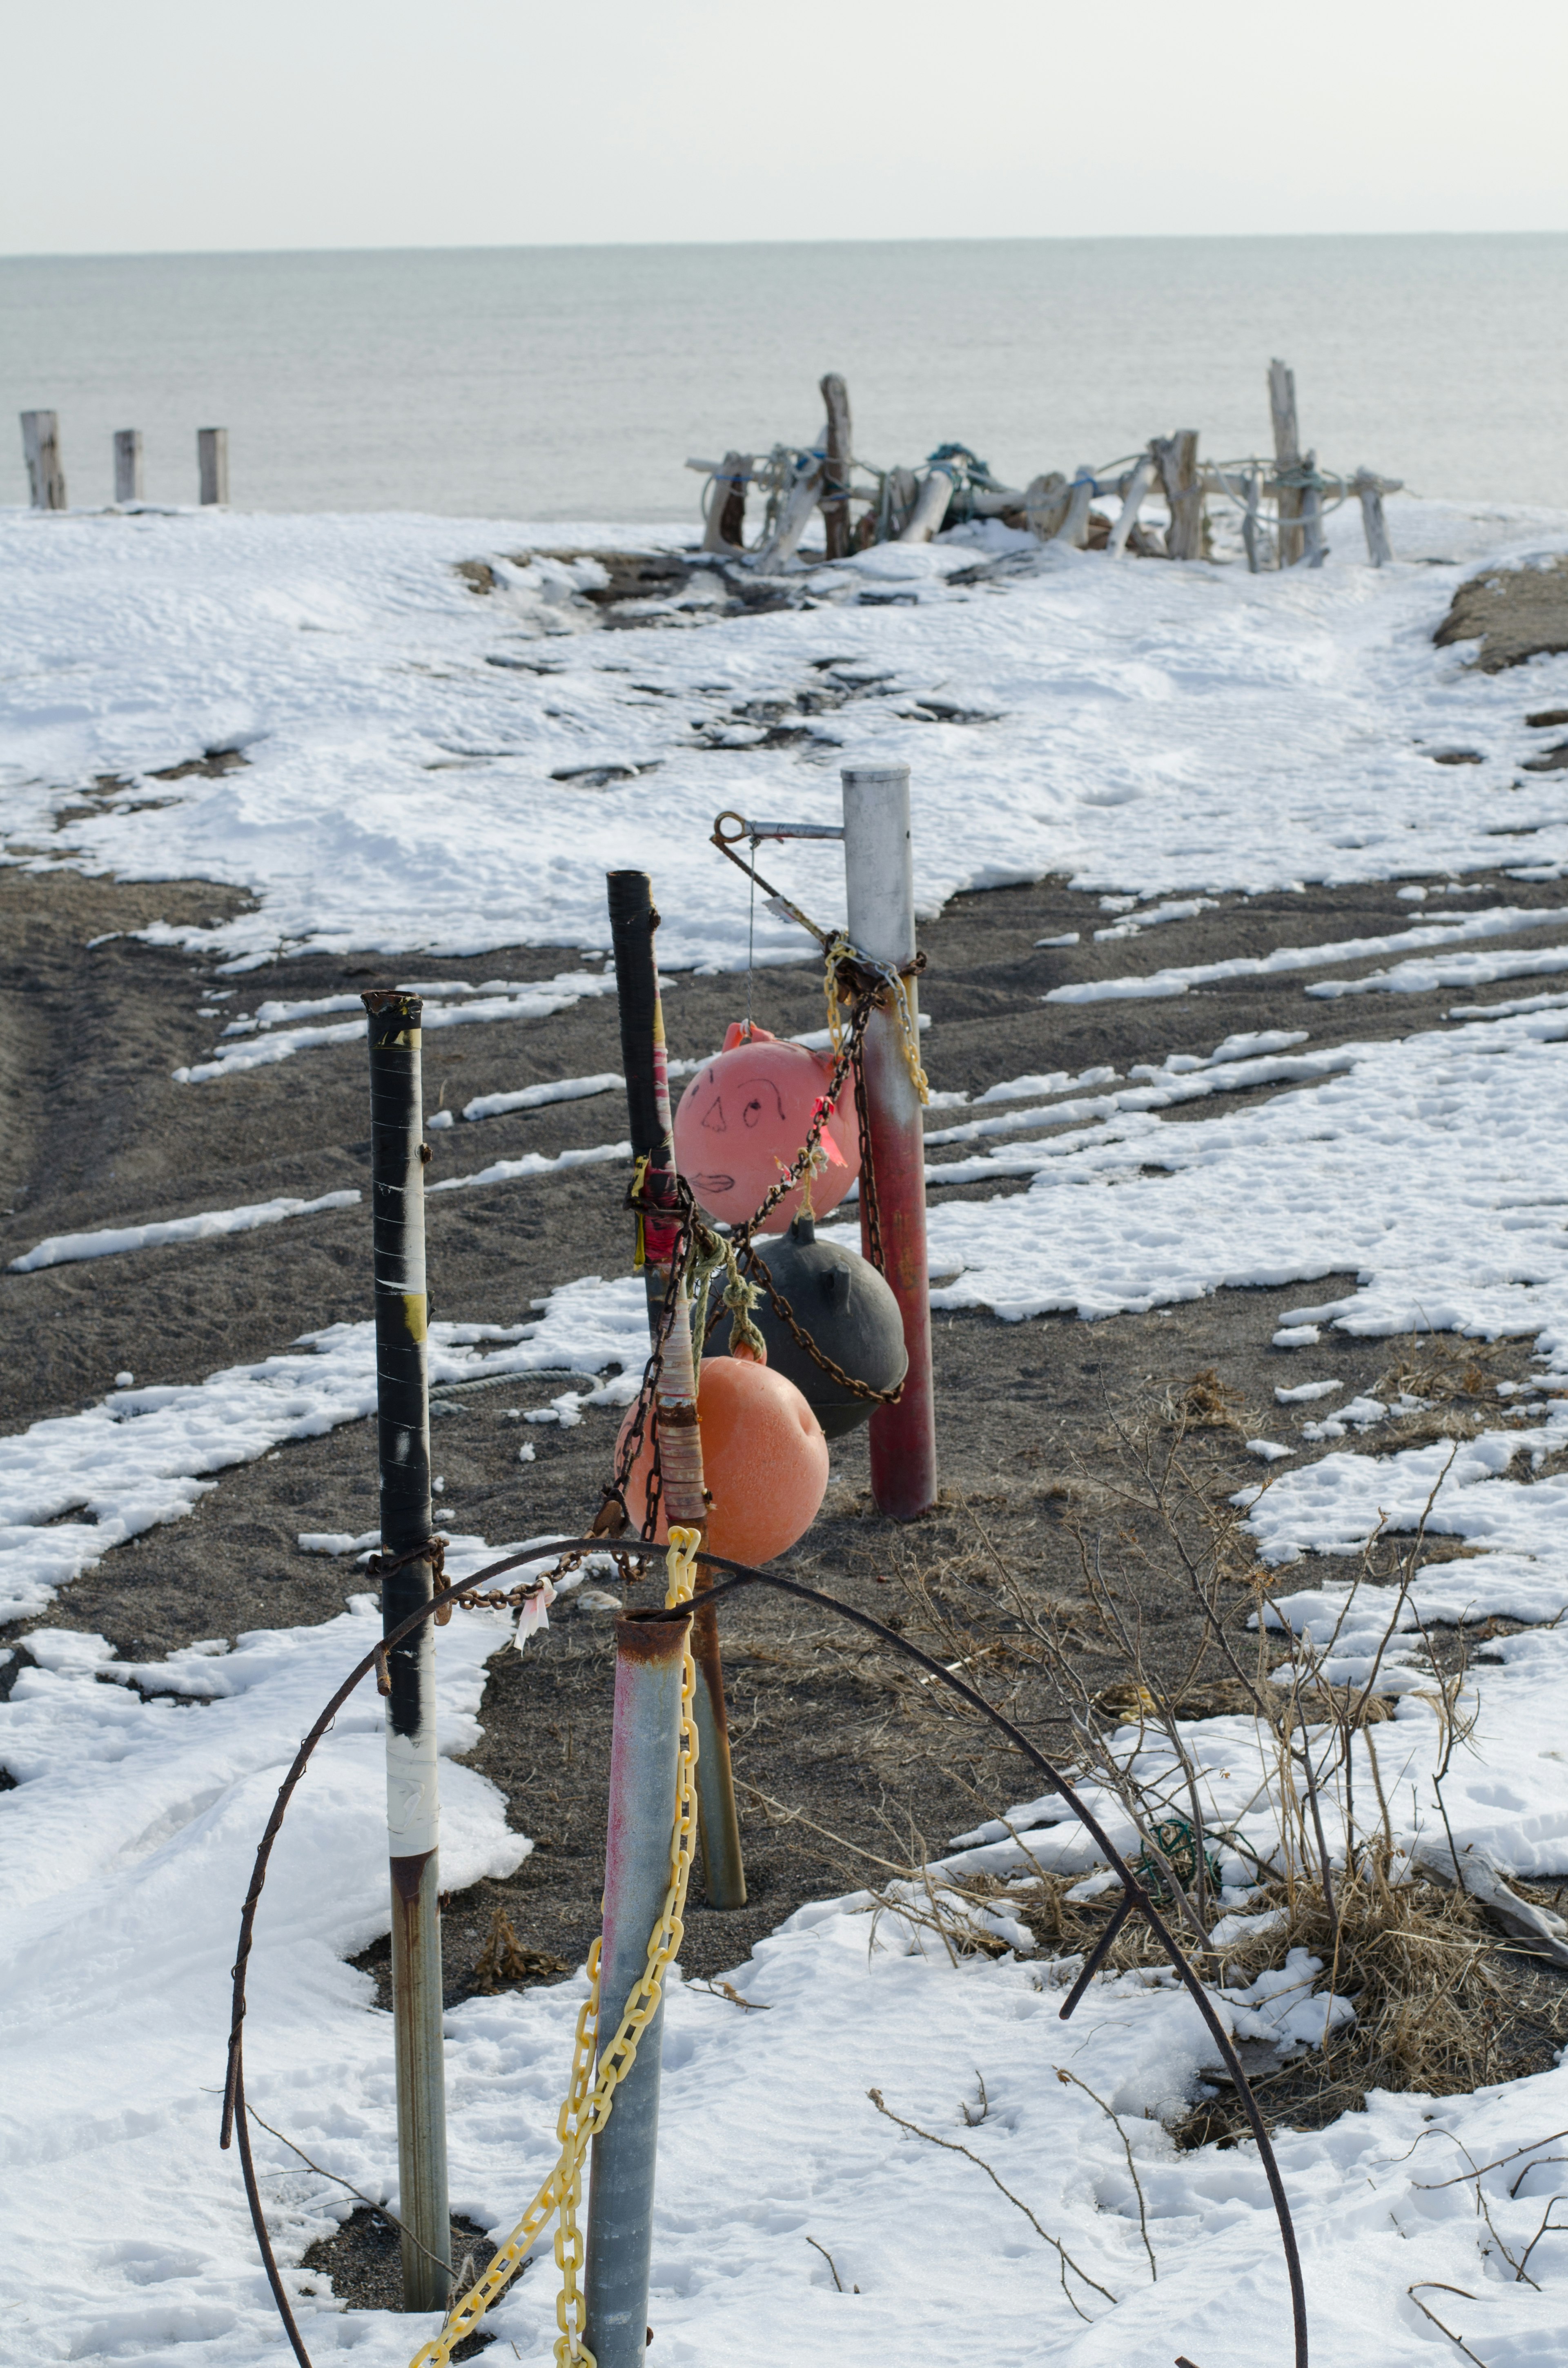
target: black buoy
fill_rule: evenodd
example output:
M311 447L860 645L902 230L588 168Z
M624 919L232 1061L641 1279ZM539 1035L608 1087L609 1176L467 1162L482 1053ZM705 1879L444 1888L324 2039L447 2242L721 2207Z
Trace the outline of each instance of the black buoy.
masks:
M798 1216L783 1235L755 1238L751 1247L803 1330L846 1372L880 1391L897 1387L908 1363L901 1311L886 1280L856 1251L817 1238L812 1218ZM766 1342L768 1364L793 1383L808 1401L827 1438L840 1437L869 1418L876 1402L847 1391L797 1342L765 1290L751 1314ZM722 1325L710 1343L709 1353L724 1353Z

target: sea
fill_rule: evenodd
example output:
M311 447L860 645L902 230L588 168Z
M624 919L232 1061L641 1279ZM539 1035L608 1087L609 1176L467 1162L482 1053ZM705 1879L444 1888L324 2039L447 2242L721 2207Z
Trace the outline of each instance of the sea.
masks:
M271 511L407 510L544 521L695 521L702 482L685 463L815 439L821 426L820 376L836 370L850 386L856 453L873 467L917 463L941 442L964 444L1017 485L1042 470L1108 465L1160 434L1196 427L1205 456L1223 461L1271 450L1266 374L1274 355L1294 367L1303 446L1342 472L1365 464L1429 497L1568 507L1568 233L644 245L0 259L0 504L27 500L17 414L27 407L57 411L71 504L91 508L112 498L112 432L142 429L147 500L174 506L197 499L197 428L227 427L233 506Z

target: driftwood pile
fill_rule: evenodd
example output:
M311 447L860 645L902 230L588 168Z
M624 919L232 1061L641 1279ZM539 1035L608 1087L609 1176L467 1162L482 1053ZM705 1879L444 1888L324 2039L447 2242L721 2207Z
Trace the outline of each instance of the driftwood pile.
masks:
M1210 555L1208 502L1215 497L1235 505L1249 569L1322 564L1328 553L1324 518L1353 495L1359 501L1370 564L1380 567L1392 557L1381 498L1401 484L1359 468L1351 477L1318 468L1315 452L1300 450L1293 372L1277 359L1268 372L1274 456L1199 464L1198 430L1179 430L1105 465L1039 474L1023 489L1003 484L978 456L961 444L943 444L917 468L878 469L854 457L848 388L835 372L821 380L826 419L820 440L809 449L777 444L765 457L731 450L720 462L694 460L687 465L704 474L704 552L744 558L761 574L777 573L795 559L815 513L822 513L826 558L831 561L881 542L918 543L970 520L997 518L1039 539L1108 553L1188 561ZM759 536L747 546L745 512L754 491L765 504ZM1139 513L1157 489L1167 522L1144 524ZM1109 497L1119 505L1115 518L1091 505Z

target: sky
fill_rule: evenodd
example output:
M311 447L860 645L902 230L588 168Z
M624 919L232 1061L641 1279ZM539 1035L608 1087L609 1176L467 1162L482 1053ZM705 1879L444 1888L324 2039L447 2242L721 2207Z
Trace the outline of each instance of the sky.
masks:
M1327 0L1283 10L1244 0L54 0L13 17L6 32L7 126L0 152L0 254L25 255L656 242L1568 229L1561 108L1568 42L1562 0Z

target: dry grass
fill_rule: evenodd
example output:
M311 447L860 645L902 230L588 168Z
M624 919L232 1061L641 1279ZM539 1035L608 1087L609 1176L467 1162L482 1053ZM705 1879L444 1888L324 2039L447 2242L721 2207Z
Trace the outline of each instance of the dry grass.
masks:
M1222 1952L1222 1978L1229 1987L1244 1986L1301 1947L1322 1962L1319 1987L1352 2000L1357 2019L1327 2034L1326 2044L1252 2083L1267 2119L1313 2127L1364 2105L1368 2090L1381 2089L1438 2097L1458 2094L1551 2066L1568 2033L1568 1985L1555 1970L1506 1945L1469 1895L1425 1879L1392 1883L1381 1862L1366 1862L1337 1880L1334 1916L1314 1882L1271 1884L1249 1902L1249 1913L1279 1908L1283 1919L1270 1930L1247 1934ZM1232 2141L1245 2129L1239 2105L1230 2093L1198 2103L1176 2133L1183 2146Z
M1345 1721L1358 1727L1392 1719L1395 1697L1364 1693L1356 1688L1312 1681L1292 1691L1262 1677L1252 1682L1219 1678L1191 1683L1162 1705L1147 1687L1128 1679L1101 1688L1093 1698L1096 1710L1129 1723L1158 1721L1165 1712L1185 1721L1228 1715L1267 1714L1274 1734L1286 1736L1301 1726Z
M1165 1427L1184 1432L1203 1429L1224 1429L1242 1435L1247 1427L1241 1417L1244 1401L1242 1394L1221 1382L1215 1368L1200 1370L1183 1384L1174 1385L1165 1393L1162 1412Z

